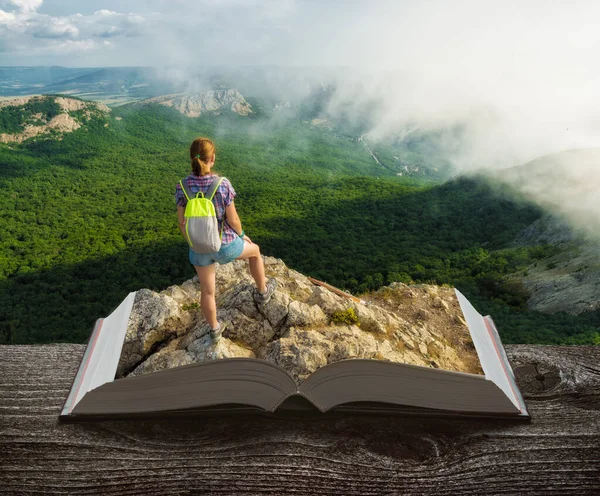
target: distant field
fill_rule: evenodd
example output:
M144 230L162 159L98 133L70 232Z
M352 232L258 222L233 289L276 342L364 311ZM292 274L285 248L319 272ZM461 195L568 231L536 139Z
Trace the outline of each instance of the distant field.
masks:
M9 96L0 96L0 101L11 100L17 98L22 98L32 96L41 96L41 94L26 94L28 95Z
M68 96L74 96L85 100L96 101L103 103L109 107L113 107L135 102L139 100L136 98L128 98L120 96L96 94L94 93L79 93L75 91L66 91L59 93ZM27 94L15 96L0 96L0 101L11 100L17 98L21 98L33 96L41 96L41 93L33 93L31 94Z
M109 95L98 94L92 93L82 93L72 92L71 95L80 98L87 100L98 101L108 106L113 107L135 102L140 100L138 98L130 98L121 96Z

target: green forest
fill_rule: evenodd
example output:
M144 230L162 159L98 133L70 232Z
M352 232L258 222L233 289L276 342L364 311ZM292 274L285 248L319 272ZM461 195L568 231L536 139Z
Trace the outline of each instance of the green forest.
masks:
M483 314L492 314L505 343L593 344L599 340L600 311L576 316L564 314L547 315L526 310L527 293L522 285L502 278L553 254L553 246L510 248L514 235L542 215L537 208L481 178L458 178L444 183L432 177L406 178L376 164L360 142L320 130L300 120L278 124L259 116L250 119L232 115L188 118L164 106L131 104L113 109L108 116L95 118L61 140L37 138L18 145L0 145L0 343L86 342L95 320L110 313L130 291L147 288L158 291L193 277L195 273L187 258L187 246L177 229L174 193L177 182L189 173L188 146L199 134L213 138L217 146L216 171L230 179L237 193L236 205L246 232L266 255L277 257L294 269L359 295L395 281L446 284L460 288ZM15 118L8 114L0 119L3 129L15 129ZM419 155L420 163L427 166L427 156Z

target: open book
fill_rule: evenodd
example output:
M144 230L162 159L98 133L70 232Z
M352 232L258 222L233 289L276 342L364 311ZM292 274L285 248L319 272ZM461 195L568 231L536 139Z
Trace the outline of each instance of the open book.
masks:
M481 316L459 290L455 291L475 352L483 373L471 373L370 358L351 358L330 363L317 369L300 382L281 366L268 360L256 358L222 358L184 365L135 376L115 379L124 339L136 293L131 293L111 315L97 321L60 418L66 420L189 412L219 413L252 412L271 414L291 412L335 413L348 412L486 416L528 419L529 416L492 318Z

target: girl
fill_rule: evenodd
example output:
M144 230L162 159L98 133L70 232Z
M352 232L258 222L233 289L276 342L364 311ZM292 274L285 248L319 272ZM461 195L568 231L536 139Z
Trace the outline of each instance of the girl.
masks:
M201 288L201 307L203 314L211 329L210 334L215 341L219 339L227 324L218 322L216 313L215 290L215 278L216 272L214 263L225 264L237 259L248 259L252 276L255 281L257 290L254 296L258 305L264 305L269 301L278 283L272 278L265 282L264 264L258 245L252 242L244 232L234 204L235 192L229 180L224 177L213 197L220 232L222 228L222 244L219 252L207 254L199 254L189 249L189 258L197 273ZM211 140L199 137L190 145L190 154L192 173L183 180L195 195L199 191L206 193L217 174L212 172L216 157L214 144ZM175 194L180 231L186 240L184 211L188 200L178 183Z

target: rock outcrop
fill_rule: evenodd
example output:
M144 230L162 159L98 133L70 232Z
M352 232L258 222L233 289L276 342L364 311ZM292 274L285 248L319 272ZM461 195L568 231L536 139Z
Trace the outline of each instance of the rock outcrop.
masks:
M576 240L577 235L569 225L563 220L551 215L545 215L528 226L516 235L515 243L520 246L533 246L543 244L547 244L558 245Z
M103 116L109 113L110 109L104 104L97 102L91 102L65 97L41 96L29 96L0 101L0 109L7 107L16 107L25 105L33 101L51 99L60 106L61 113L48 120L42 113L34 114L22 124L23 130L17 133L0 133L0 143L21 143L27 139L42 135L53 133L57 134L57 139L62 139L63 134L75 131L95 116ZM77 116L71 114L71 112L80 112Z
M251 106L237 89L229 89L227 90L214 90L201 93L167 95L155 97L141 101L140 104L156 103L177 109L181 113L190 117L197 117L203 114L208 113L218 114L225 110L229 110L240 115L245 116L249 115L252 111Z
M412 286L397 283L366 296L365 304L338 295L321 286L314 284L305 276L287 267L281 260L265 257L266 274L277 279L279 287L265 308L258 308L253 297L255 286L245 262L239 261L218 267L216 277L218 318L229 323L218 343L211 341L200 307L200 288L196 278L158 293L145 289L137 292L116 377L133 376L203 361L231 357L254 357L274 362L289 371L298 383L319 368L329 363L350 358L378 359L465 372L482 373L477 356L453 289L426 285Z
M516 243L522 246L533 246L541 244L550 244L557 247L557 252L552 256L527 267L524 274L517 274L508 278L520 280L531 295L527 303L529 309L548 313L563 312L578 314L600 308L600 247L595 240L587 239L583 232L576 232L566 222L548 214L530 225L517 236Z

